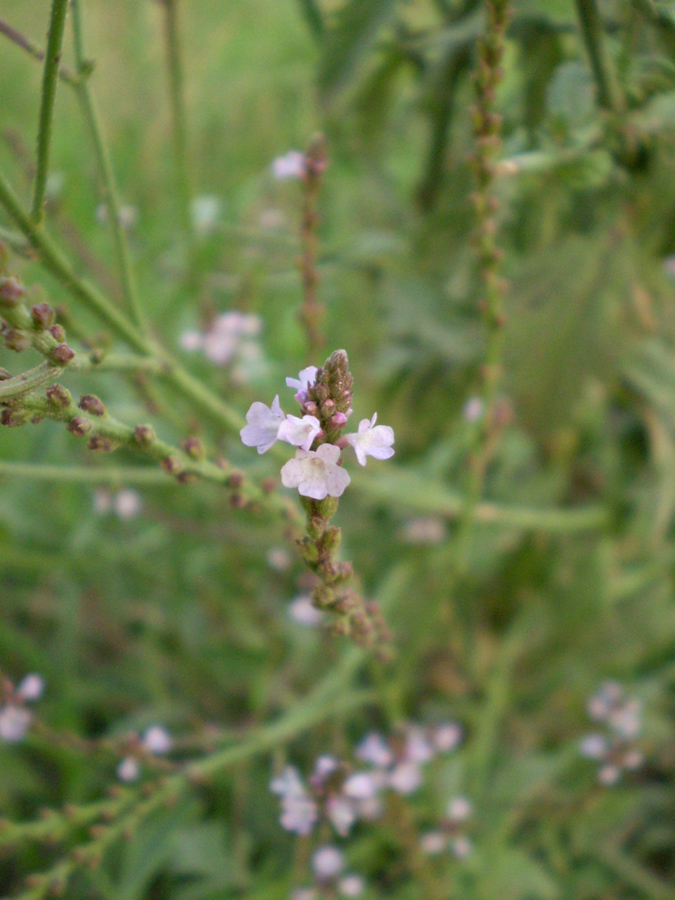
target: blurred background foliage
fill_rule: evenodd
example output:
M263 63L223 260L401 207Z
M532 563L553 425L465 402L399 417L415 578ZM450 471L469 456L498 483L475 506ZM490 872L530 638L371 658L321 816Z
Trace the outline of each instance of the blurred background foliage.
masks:
M587 29L588 0L515 0L498 103L504 117L498 193L503 269L509 282L502 390L505 422L460 578L457 574L454 534L459 497L466 484L466 404L475 390L485 343L477 301L481 286L471 242L472 71L485 8L475 0L253 0L237 3L186 0L180 6L193 193L218 198L218 225L197 240L198 281L183 278L186 252L177 225L161 4L147 0L89 1L85 7L88 51L97 63L92 79L123 200L138 211L129 235L144 307L161 337L177 348L181 333L230 308L262 316L264 365L243 385L204 359L185 354L186 363L243 413L254 399L270 400L285 377L310 363L298 319L299 187L270 177L271 160L323 130L331 160L321 198L321 298L326 305L328 348L347 347L354 371L356 417L377 414L397 432L395 461L359 472L339 509L345 548L370 594L383 600L399 653L374 706L328 720L278 755L303 764L398 721L458 719L467 733L461 749L437 769L414 806L417 824L433 821L452 792L470 795L476 811L475 854L441 869L447 897L520 900L671 898L675 879L673 515L675 511L675 4L658 0L611 0L600 5L601 28ZM0 468L0 665L13 680L37 670L48 683L38 714L49 727L88 737L113 737L162 721L186 755L291 708L346 651L289 619L287 604L302 588L301 565L278 525L233 509L214 487L147 483L135 519L97 514L91 485L3 476ZM276 800L267 792L271 761L265 756L245 762L146 821L93 872L78 875L67 896L108 900L285 898L292 884L292 841L278 826ZM119 297L108 232L97 219L101 191L76 101L64 84L58 93L48 219L50 227L81 270ZM91 802L115 781L116 758L41 739L39 731L18 747L0 746L0 810L10 820L34 819L46 807ZM594 765L577 754L589 695L604 678L616 679L644 703L644 767L611 788L598 787ZM40 67L7 42L0 45L0 167L27 198L39 101ZM400 836L392 825L363 828L350 844L350 859L368 879L367 897L418 898L422 887L397 859ZM48 422L0 433L0 458L31 464L97 465L61 426ZM261 477L277 473L274 461L258 459L161 388L152 389L159 431L173 441L203 431L230 460ZM19 895L25 874L47 868L61 850L28 842L4 848L0 830L0 893ZM66 385L96 392L124 422L149 419L138 389L117 377L68 375ZM66 309L94 344L98 327L36 263L16 255L12 266ZM0 18L40 42L49 21L45 0L0 0ZM440 537L427 543L409 535L428 516Z

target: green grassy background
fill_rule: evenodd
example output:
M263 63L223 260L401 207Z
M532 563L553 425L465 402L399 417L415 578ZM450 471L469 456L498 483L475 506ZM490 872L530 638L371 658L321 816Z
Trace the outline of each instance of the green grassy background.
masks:
M340 503L345 559L353 559L367 593L383 601L396 638L398 660L375 685L376 699L363 710L332 716L295 742L224 772L117 843L99 870L77 875L66 896L110 900L286 898L297 881L298 852L279 826L277 803L266 788L273 765L288 759L307 771L318 754L345 752L370 728L391 729L398 722L460 720L467 734L460 750L434 768L410 813L418 827L430 827L456 792L469 795L476 809L471 858L437 864L444 897L516 900L668 898L673 894L673 769L675 424L672 289L662 262L674 248L672 66L663 48L637 42L638 62L621 75L637 96L628 118L648 135L647 161L638 166L614 152L610 127L581 161L562 156L608 119L597 107L571 4L519 3L516 13L562 24L560 44L535 54L532 39L511 38L500 102L505 114L504 158L548 152L556 162L499 184L509 287L504 389L512 414L489 472L487 499L508 511L500 521L477 524L462 577L456 578L454 516L444 515L445 538L432 546L410 545L402 535L410 519L433 514L466 483L464 404L473 389L483 347L471 246L469 80L462 81L438 206L425 212L416 200L428 149L439 42L432 42L424 72L411 65L378 82L375 49L365 47L365 61L328 100L326 54L312 37L298 4L274 0L182 4L186 98L193 192L220 198L221 226L198 244L199 284L186 285L173 177L161 10L155 2L93 0L85 6L88 53L97 61L92 80L123 201L139 210L130 241L144 308L160 336L175 348L181 331L228 307L262 315L266 374L242 388L202 359L186 355L185 362L240 411L283 390L283 378L311 363L296 315L302 297L296 267L299 186L271 180L270 161L324 129L331 159L321 203L321 296L327 307L327 349L347 348L355 377L355 419L377 413L397 430L395 461L370 464ZM209 752L213 744L292 709L349 650L292 623L285 609L302 585L302 567L277 524L232 508L212 485L143 487L143 513L130 522L94 515L92 487L6 476L0 482L0 669L13 680L37 670L48 683L39 718L56 731L103 739L160 722L182 741L178 755ZM52 168L63 184L49 211L49 227L80 266L119 298L110 237L95 217L100 198L92 155L74 97L63 84L57 98ZM115 753L81 751L36 733L18 747L0 746L0 813L13 821L34 820L44 808L95 801L115 782ZM586 700L606 677L618 680L644 703L643 767L612 788L598 787L594 763L579 757L578 742L589 730ZM6 41L0 46L0 165L27 199L39 104L40 67ZM402 830L390 821L359 829L347 845L350 863L368 879L367 898L425 896L418 876L401 863ZM90 466L98 463L62 426L45 423L0 432L0 460ZM157 431L173 442L201 432L229 459L260 477L278 473L274 459L258 458L161 388ZM0 831L0 894L20 896L24 877L59 859L63 848L6 840ZM124 422L148 419L137 392L119 377L67 375L72 390L96 392ZM48 23L47 2L0 0L0 16L42 44ZM99 328L37 264L14 257L12 267L74 313L89 336ZM556 524L578 506L604 512L603 524L568 533ZM401 18L412 30L438 27L433 3L403 8ZM523 525L512 510L563 509L563 518ZM661 60L656 109L643 85ZM260 216L272 208L285 217L276 232L262 228ZM365 668L345 688L345 694L374 682ZM274 549L290 554L282 572L269 563ZM17 357L1 349L0 364L16 369ZM618 25L626 28L629 6L616 6ZM140 464L124 452L105 463Z

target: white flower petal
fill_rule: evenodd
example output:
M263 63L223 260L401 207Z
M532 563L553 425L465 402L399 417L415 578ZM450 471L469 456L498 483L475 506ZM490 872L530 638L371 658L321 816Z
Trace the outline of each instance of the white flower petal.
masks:
M363 419L359 424L357 433L352 433L345 435L346 440L354 449L359 463L364 466L368 455L381 460L389 458L394 455L393 444L395 439L393 430L390 426L376 425L377 413L375 413L371 420Z
M340 874L344 867L344 859L342 854L338 848L330 845L326 845L316 850L312 858L312 866L314 873L318 880L323 881L329 881L335 878Z
M301 178L304 175L306 163L304 154L298 151L292 150L282 156L278 157L273 160L272 167L273 177L278 180L295 179Z
M294 388L299 391L306 391L308 387L314 383L318 369L316 366L310 366L300 371L299 375L297 379L290 377L286 377L286 383L288 387Z
M247 446L256 447L259 453L264 453L276 442L279 428L285 417L279 403L278 394L269 408L263 402L253 402L246 416L247 425L241 429L240 434L243 443Z
M288 414L279 427L277 438L290 444L299 447L304 450L309 450L314 440L321 430L321 426L319 420L314 416L307 415L300 418Z
M295 459L289 460L281 469L282 484L286 487L297 488L300 494L320 501L327 496L339 497L350 482L350 475L335 463L341 454L339 448L333 445L323 444L315 451L305 451L301 449L296 451Z

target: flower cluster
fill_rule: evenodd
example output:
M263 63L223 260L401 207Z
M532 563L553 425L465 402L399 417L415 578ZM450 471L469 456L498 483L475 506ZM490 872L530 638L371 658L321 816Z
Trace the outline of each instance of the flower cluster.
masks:
M39 700L44 691L44 680L40 675L32 673L26 676L15 689L7 680L3 684L3 701L0 705L0 740L9 743L17 743L24 738L33 720L33 714L25 705Z
M201 350L210 361L219 366L232 366L232 377L237 381L248 381L248 371L253 367L259 366L262 354L257 338L262 328L261 318L256 315L243 313L234 309L214 318L210 325L205 331L189 330L183 332L180 337L180 345L184 350L193 352Z
M281 468L281 480L285 487L297 488L300 495L316 500L341 496L350 481L350 476L341 466L341 451L348 446L352 447L360 464L365 466L368 456L378 459L387 459L393 455L394 432L390 426L376 425L377 414L360 422L357 432L341 436L351 412L351 380L345 351L336 351L322 369L312 366L302 370L297 378L286 378L287 386L296 390L295 398L301 407L301 416L287 415L283 411L277 394L270 407L261 402L253 403L246 416L247 425L240 432L243 443L264 453L279 440L296 447L295 457Z
M421 837L420 844L422 850L429 855L435 856L449 850L460 860L470 855L473 849L473 845L469 837L464 833L467 821L471 818L473 811L472 805L467 798L459 796L450 800L447 806L445 814L437 829L427 832Z
M124 488L112 493L103 487L95 491L94 498L94 511L101 516L113 512L120 520L127 521L138 516L142 508L142 501L138 492L132 489Z
M642 711L641 704L637 698L629 697L617 682L609 681L602 684L597 692L589 699L587 709L589 718L605 727L605 732L587 735L580 743L580 752L584 757L595 760L601 764L597 776L600 783L606 786L614 785L619 781L624 771L633 771L641 767L644 761L644 755L636 744L636 740L642 729L641 715Z
M141 774L140 760L145 757L152 756L162 756L170 753L173 748L173 740L166 730L162 726L155 725L148 728L139 740L137 735L133 735L130 742L129 753L122 759L117 768L117 777L124 782L131 782L137 780Z
M413 793L423 784L423 767L440 754L452 751L461 741L462 731L458 723L448 722L429 729L411 724L388 740L378 733L371 731L355 749L355 762L362 767L357 769L326 754L318 758L308 781L304 782L296 768L288 766L270 783L270 790L281 798L280 824L288 831L305 836L311 834L321 820L328 822L339 836L346 837L358 821L370 821L379 817L384 809L384 800L387 789L406 796Z

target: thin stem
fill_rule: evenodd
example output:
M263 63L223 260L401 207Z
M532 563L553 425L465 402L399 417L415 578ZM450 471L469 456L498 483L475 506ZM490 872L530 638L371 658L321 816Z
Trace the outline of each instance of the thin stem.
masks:
M184 83L180 44L179 11L179 0L161 0L165 10L165 35L167 54L167 64L169 80L169 90L176 184L177 201L180 224L192 251L193 233L190 210L191 194L191 183L187 139L186 117L184 98Z
M34 222L39 225L43 218L45 197L53 123L53 115L60 58L69 0L53 0L43 74L38 136L36 175L31 214Z
M109 154L103 138L99 117L89 86L88 80L92 69L91 61L85 57L83 44L82 21L80 0L71 0L72 8L74 41L77 71L79 76L77 92L83 114L92 142L99 171L104 202L106 206L119 266L123 292L128 308L136 325L141 331L145 331L145 319L141 308L133 272L127 240L120 219L120 204Z
M620 90L615 76L605 42L602 24L596 0L575 0L577 12L584 42L598 91L598 100L602 107L615 113L620 113L623 108L623 103Z
M13 43L25 51L33 58L38 61L42 62L45 57L45 52L40 48L31 42L30 39L7 23L0 19L0 34L4 35ZM64 66L60 66L58 70L58 74L61 79L72 86L77 85L78 81L77 77L68 69Z
M325 142L322 136L317 136L310 144L305 155L304 162L303 190L304 194L300 237L302 249L299 264L303 294L303 304L299 312L299 318L305 329L311 354L317 352L325 342L322 327L325 310L318 298L317 290L320 278L317 268L318 236L318 199L324 172L327 164Z
M40 256L44 264L58 279L67 288L88 307L92 309L110 326L117 336L124 340L135 349L143 353L152 353L152 348L149 342L105 296L92 285L80 278L60 251L42 228L38 227L22 209L15 194L4 176L0 172L0 201L16 224L24 233Z
M18 375L0 382L0 402L5 402L17 398L54 380L63 372L63 367L54 365L46 361L36 367Z

